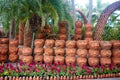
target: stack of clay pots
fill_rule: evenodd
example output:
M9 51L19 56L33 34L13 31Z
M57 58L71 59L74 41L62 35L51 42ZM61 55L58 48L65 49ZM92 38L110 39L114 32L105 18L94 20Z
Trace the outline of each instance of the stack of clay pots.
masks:
M87 52L88 54L87 48L88 42L85 40L78 40L77 43L77 49L78 47L77 52L77 65L81 67L86 65L87 63Z
M34 42L35 47L34 50L34 60L36 63L40 63L38 62L42 63L43 62L43 58L44 48L43 49L45 41L44 39L36 39Z
M89 66L95 66L99 65L99 57L98 59L99 55L99 50L100 46L99 45L99 41L89 41L89 45L88 58L88 62Z
M82 22L78 20L78 21L75 22L75 40L81 40L82 38Z
M66 41L66 56L65 60L67 65L74 64L76 63L76 57L75 59L76 51L76 41L74 40L70 40Z
M54 63L57 63L64 64L65 59L64 61L65 49L65 41L63 40L56 40L55 43L55 47L54 51L55 51Z
M116 41L111 41L113 46L112 47L112 54L113 52L112 57L112 63L115 65L120 65L120 41L118 41L114 40Z
M9 43L9 61L12 62L17 62L18 58L18 40L10 40Z
M62 21L64 22L60 22L59 27L59 39L62 40L67 40L67 27L66 22Z
M101 48L100 55L100 64L103 65L107 65L111 64L111 58L112 52L111 51L112 45L110 41L101 41L100 44Z
M22 47L20 48L19 49L19 60L20 60L25 63L28 64L30 64L33 60L32 52L32 48L28 47Z
M54 50L53 50L55 42L53 39L47 39L45 42L44 55L44 63L47 64L52 64L54 59Z
M0 64L2 62L6 62L8 58L8 53L9 47L8 49L9 39L7 38L0 38Z
M89 41L93 40L92 37L92 24L85 24L85 40Z

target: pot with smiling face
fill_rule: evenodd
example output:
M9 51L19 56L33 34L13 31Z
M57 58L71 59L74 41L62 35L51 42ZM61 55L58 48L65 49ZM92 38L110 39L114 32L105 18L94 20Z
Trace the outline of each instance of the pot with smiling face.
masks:
M66 56L73 56L73 58L76 54L76 49L74 48L69 49L71 48L67 48L66 51Z
M27 63L25 64L29 64L33 61L33 57L31 56L22 56L22 62Z
M64 60L64 56L58 56L60 55L54 57L54 62L57 63L64 64L65 58Z
M34 41L35 47L36 48L40 48L44 46L45 40L43 39L37 39Z
M78 57L82 57L83 58L87 57L87 53L88 53L86 49L78 49L77 52Z
M59 33L66 34L67 33L67 29L64 27L60 27Z
M112 54L111 50L101 50L100 53L101 57L105 57L110 58Z
M45 55L44 58L44 63L47 64L52 64L53 62L54 57L52 56Z
M87 63L87 59L85 58L78 57L77 60L78 67L79 65L81 67L86 65Z
M76 21L75 22L75 27L77 28L81 28L83 23L79 20L78 20Z
M67 65L74 64L75 64L76 60L76 58L75 57L67 56L66 55L65 61Z
M32 53L32 48L27 47L23 47L22 50L22 55L26 55L25 56L33 54Z
M120 58L117 57L113 57L112 59L112 63L115 65L120 65Z
M53 48L45 48L44 51L44 55L52 56L54 53Z
M42 48L34 48L34 54L37 55L42 55L44 53L44 49Z
M80 28L76 28L75 30L75 34L79 34L80 35L82 33L82 29Z
M91 38L93 33L91 32L93 31L89 31L85 32L85 37L90 38Z
M110 41L101 41L100 44L101 48L104 49L111 49L112 45Z
M9 53L12 54L17 54L18 52L18 48L16 47L9 47Z
M107 65L111 64L111 58L100 58L100 64L103 65Z
M55 55L58 55L63 56L65 52L64 48L56 48L55 51Z
M7 54L8 50L8 48L2 47L4 48L0 47L0 54L5 55Z
M9 56L0 54L0 62L6 62L8 57Z
M116 49L120 49L120 41L118 40L113 40L111 41L112 45L112 48Z
M10 54L9 56L9 60L12 62L17 62L18 58L18 55L16 54Z
M120 57L120 49L113 49L112 52L113 53L112 56L115 57Z
M41 55L35 55L34 58L35 63L42 63L43 61L43 56Z
M0 38L0 44L8 44L9 42L9 38Z
M88 56L90 57L97 58L99 55L99 50L95 50L91 49L88 51Z
M51 39L52 40L48 39L45 41L45 47L50 48L54 47L54 45L55 41Z
M85 27L86 31L92 31L92 24L85 24Z
M74 37L75 40L81 40L82 39L82 35L78 34L75 34Z
M55 43L55 47L64 48L65 46L65 41L63 40L56 40Z
M66 41L66 47L69 48L75 48L76 46L76 41L74 40L68 40L70 41Z
M95 66L99 65L99 58L88 58L88 64L91 66Z
M59 37L59 39L62 40L67 40L67 35L65 34L61 34L60 32Z
M90 41L89 44L89 48L92 49L99 49L100 45L99 46L99 41Z
M89 43L85 40L78 40L77 43L77 47L80 49L86 49L88 44Z
M19 40L10 40L9 42L9 46L12 47L18 47L19 42L17 41Z

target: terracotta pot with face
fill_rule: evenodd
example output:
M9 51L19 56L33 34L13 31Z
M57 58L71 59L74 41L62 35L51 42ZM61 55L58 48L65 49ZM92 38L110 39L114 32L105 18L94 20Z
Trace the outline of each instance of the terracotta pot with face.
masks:
M100 64L103 65L107 65L111 64L111 58L100 58Z
M100 44L101 48L104 49L111 49L112 45L110 41L101 41Z
M8 57L7 55L0 55L0 62L6 62Z
M90 49L88 53L88 56L93 58L97 58L99 54L99 50L96 50Z
M55 42L55 46L60 48L64 48L65 46L65 41L63 40L56 40Z
M9 47L9 53L12 54L17 54L18 52L18 48L16 47Z
M90 41L89 44L89 48L92 49L99 49L99 45L100 47L99 42L100 41Z
M12 62L16 62L18 59L18 55L14 54L10 54L9 56L9 60Z
M35 63L42 63L43 61L43 56L41 55L35 55L34 58Z
M0 44L8 44L9 42L9 38L0 38Z
M120 57L120 49L113 49L112 52L113 53L112 56L115 57Z
M120 49L120 41L118 40L112 40L111 42L113 46L111 46L115 49Z
M34 41L35 47L35 48L39 48L43 47L45 42L44 39L37 39Z
M52 64L53 62L53 58L55 57L46 55L44 57L44 63L47 64Z
M75 34L74 37L75 40L81 40L82 39L82 35L78 34Z
M22 56L22 62L27 63L25 64L29 64L33 61L33 57L31 56Z
M66 34L67 33L67 29L64 27L60 27L59 33Z
M37 39L45 39L45 34L41 33L40 32L37 36Z
M22 47L22 55L26 55L25 56L33 54L32 53L32 49L28 47L24 47L23 49Z
M67 65L71 64L75 64L76 60L76 58L75 57L67 56L66 55L65 61Z
M52 40L48 39L45 41L45 47L50 48L54 47L54 45L55 41L51 39Z
M113 57L112 59L112 63L115 65L120 65L120 57L118 58Z
M85 32L85 37L90 38L92 38L92 33L93 35L92 31L89 31Z
M92 24L85 24L85 27L86 31L92 31Z
M18 47L19 42L17 41L19 40L10 40L9 42L9 46L12 47Z
M65 52L64 48L56 48L55 51L55 55L58 55L63 56Z
M86 49L87 47L88 42L85 40L78 40L77 43L77 47L80 49Z
M59 23L60 28L61 27L65 27L66 25L66 23L67 22L63 21Z
M66 41L66 47L69 48L75 48L76 46L76 41L72 40L68 40L70 41Z
M88 58L88 64L91 66L95 66L99 65L99 58Z
M75 21L75 27L80 28L82 27L82 22L80 20L76 20L78 21Z
M59 39L62 40L67 40L67 38L66 34L59 34Z
M87 60L88 59L79 57L78 56L77 61L78 66L82 67L83 66L87 64Z
M0 47L0 54L5 55L7 54L8 50L8 48L6 48L2 47L4 48Z
M101 57L105 57L110 58L112 54L111 50L101 50L100 53Z
M45 48L44 51L44 55L52 56L54 53L53 48Z
M64 64L64 56L55 56L54 58L54 62L56 63L60 62L58 63Z
M73 58L76 54L76 49L74 48L67 48L66 51L66 56L73 56Z
M75 30L75 34L79 34L80 35L82 33L82 29L80 28L76 28Z
M44 49L42 48L34 48L34 54L37 55L42 55L44 51Z
M83 58L87 57L87 53L88 53L86 49L78 49L77 52L78 57L82 57Z

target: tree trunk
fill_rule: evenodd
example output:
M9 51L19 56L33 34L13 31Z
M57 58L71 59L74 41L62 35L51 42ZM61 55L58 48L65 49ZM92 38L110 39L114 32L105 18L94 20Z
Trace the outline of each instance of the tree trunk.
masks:
M89 12L88 19L88 23L91 23L92 21L92 12L93 0L89 0Z
M25 26L21 20L19 23L19 45L23 45L24 39L24 28Z
M115 2L108 6L101 14L98 20L95 31L94 39L97 40L102 40L102 35L104 31L105 26L110 15L116 10L120 8L120 1L116 1L118 2Z
M11 18L10 25L10 31L9 38L12 39L15 37L15 22L14 17L12 20Z

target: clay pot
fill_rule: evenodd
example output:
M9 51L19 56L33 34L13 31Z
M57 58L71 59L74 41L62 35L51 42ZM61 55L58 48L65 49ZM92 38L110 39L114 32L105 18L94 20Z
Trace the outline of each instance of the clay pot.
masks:
M0 44L0 48L7 48L7 50L9 46L8 45L8 44Z
M112 50L101 50L100 53L101 57L105 57L110 58L112 54L111 51Z
M112 40L111 42L113 46L111 46L115 49L120 49L120 41L118 40Z
M75 27L77 28L81 28L82 26L82 22L80 20L76 20L78 21L75 21Z
M85 38L86 41L93 41L93 38Z
M79 57L78 56L77 61L78 66L82 67L83 66L87 64L87 60L88 59Z
M45 34L41 33L40 32L37 36L37 39L45 39Z
M67 33L67 29L64 27L62 27L59 29L59 33L66 34Z
M112 53L113 57L120 57L120 49L113 49L112 51L113 55Z
M18 48L16 47L9 47L9 53L12 54L17 54L18 52Z
M9 46L12 47L18 47L19 42L17 41L19 40L10 40L9 42Z
M80 35L82 33L82 29L80 28L76 28L75 30L75 34L79 34Z
M99 50L96 50L90 49L88 53L89 57L96 58L97 58L99 54Z
M44 51L44 55L52 56L54 53L53 49L51 48L45 48Z
M35 63L40 63L38 62L42 63L43 61L43 56L41 55L35 55L34 58Z
M28 47L24 47L23 49L22 47L22 54L26 56L29 55L33 54L32 53L32 49Z
M44 51L44 49L42 48L34 48L34 54L37 55L42 55Z
M114 58L113 56L112 61L112 63L115 65L120 65L120 58Z
M99 41L90 41L89 44L89 48L92 49L99 49Z
M81 40L82 39L82 35L78 34L75 34L74 38L76 39L74 40Z
M66 34L59 34L59 39L62 40L67 40L67 38Z
M92 31L92 24L85 24L85 27L86 31Z
M6 62L8 57L7 55L0 55L0 62Z
M9 38L0 38L0 44L8 44L9 42Z
M6 48L2 47L4 48L0 47L0 54L5 55L7 54L8 50L8 48Z
M92 31L89 31L85 32L85 37L90 38L92 38Z
M55 42L55 46L60 48L64 48L65 44L65 41L63 40L56 40Z
M110 41L101 41L100 44L101 48L104 49L111 49L112 45Z
M76 60L76 58L75 57L67 56L66 56L65 60L67 65L71 64L75 64Z
M55 41L53 40L48 39L45 41L45 45L47 48L51 48L55 46L54 45Z
M37 39L34 41L35 47L35 48L39 48L43 47L45 42L44 39Z
M22 56L22 62L27 63L25 64L29 64L33 61L33 57L31 56Z
M63 21L59 23L60 28L61 27L65 27L66 25L66 23L67 22Z
M52 64L53 60L53 56L51 56L45 55L44 58L44 63L48 64Z
M100 58L100 64L103 65L107 65L111 64L111 58Z
M66 47L69 48L75 48L76 46L76 41L72 40L68 40L70 41L66 41Z
M9 60L12 62L16 62L18 59L18 55L14 54L10 54L9 56Z
M85 40L78 40L77 43L77 47L80 49L86 49L87 47L88 42Z
M73 58L76 54L76 49L74 48L67 48L66 51L66 56L73 56Z
M55 55L59 55L63 56L65 52L64 48L56 48L55 51Z
M54 62L57 63L59 62L60 64L64 64L64 56L55 56L54 58Z
M78 49L77 52L78 57L82 57L83 58L87 57L87 50L85 49Z
M88 64L91 66L97 66L99 63L99 59L97 58L88 58Z

